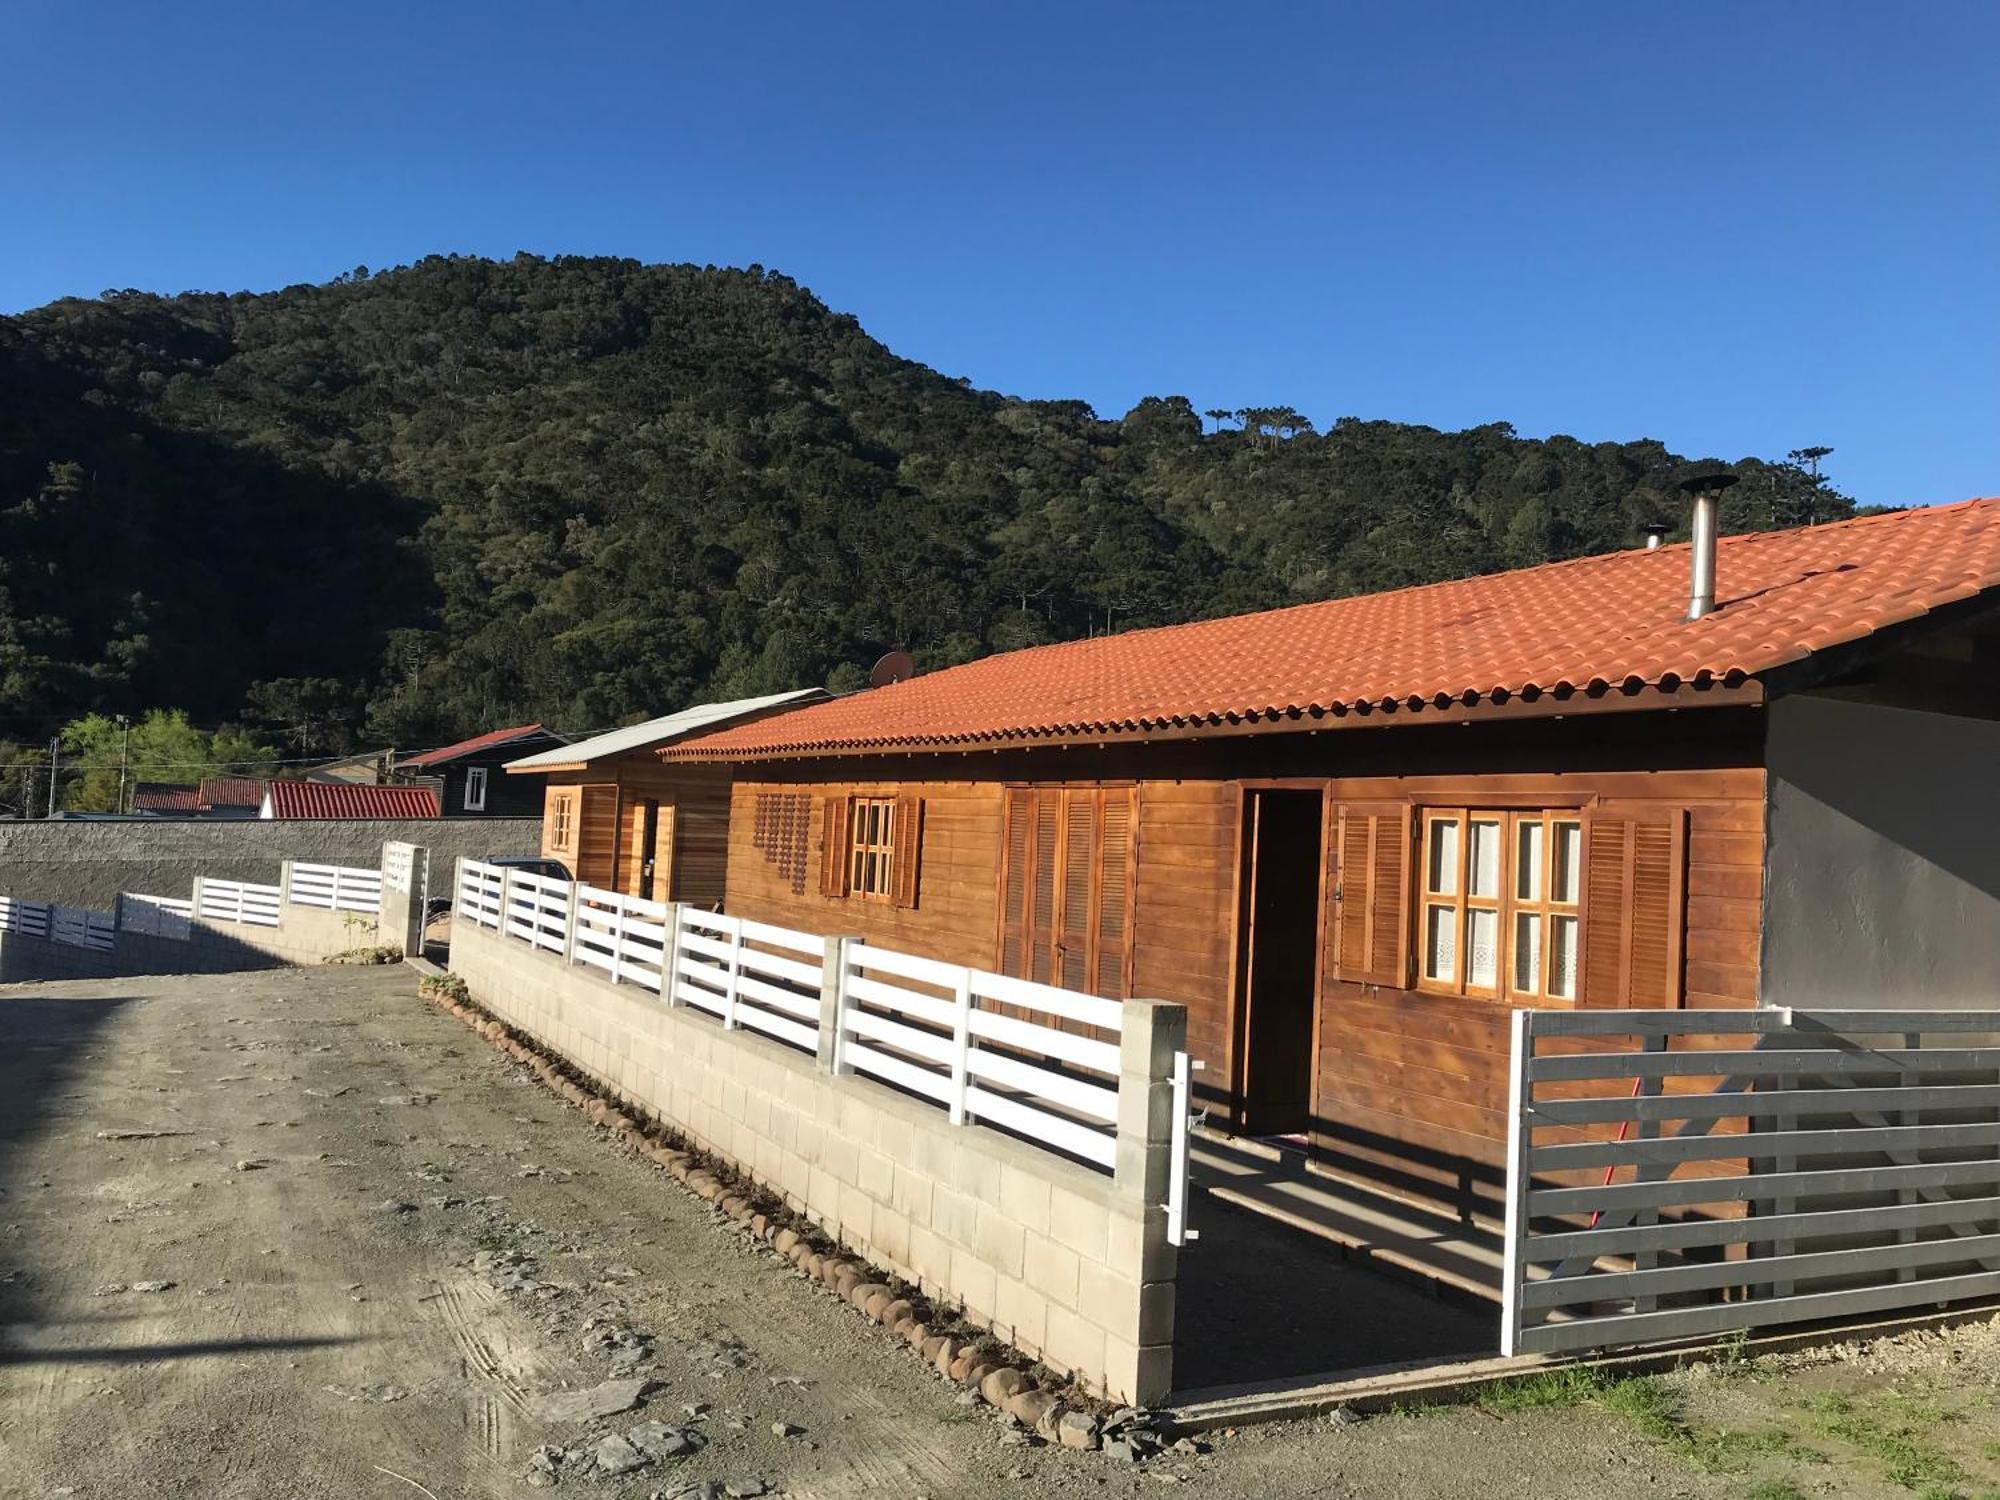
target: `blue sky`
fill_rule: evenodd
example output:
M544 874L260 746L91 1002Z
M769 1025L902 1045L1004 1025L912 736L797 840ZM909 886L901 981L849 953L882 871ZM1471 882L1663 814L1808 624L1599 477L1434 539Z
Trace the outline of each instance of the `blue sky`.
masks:
M1185 393L1200 407L1290 403L1323 424L1343 414L1613 440L1652 435L1689 454L1780 456L1797 445L1832 444L1834 480L1864 502L1940 501L2000 490L2000 5L1933 0L1903 6L1753 3L1306 6L787 4L130 3L0 0L8 79L0 97L0 312L110 288L258 290L445 251L587 253L781 268L905 355L1014 395L1082 398L1114 416L1145 394Z

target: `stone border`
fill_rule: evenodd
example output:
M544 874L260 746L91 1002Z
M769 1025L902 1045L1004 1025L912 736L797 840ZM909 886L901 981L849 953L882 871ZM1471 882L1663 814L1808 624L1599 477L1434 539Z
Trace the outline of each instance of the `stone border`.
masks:
M1151 1412L1130 1407L1113 1410L986 1331L932 1302L921 1290L845 1251L810 1222L657 1120L642 1123L589 1085L577 1070L479 1007L458 975L438 970L422 977L417 994L461 1020L509 1058L529 1068L548 1089L579 1109L631 1153L654 1163L692 1193L745 1228L793 1267L902 1340L905 1346L942 1376L1047 1442L1082 1451L1102 1450L1134 1462L1161 1452L1168 1443Z

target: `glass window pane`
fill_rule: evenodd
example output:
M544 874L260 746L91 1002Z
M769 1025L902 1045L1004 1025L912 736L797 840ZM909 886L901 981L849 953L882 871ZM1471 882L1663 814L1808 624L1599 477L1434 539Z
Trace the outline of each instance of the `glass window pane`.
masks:
M1425 975L1432 980L1449 981L1455 979L1457 970L1456 935L1456 911L1453 907L1432 905L1426 908Z
M1552 998L1572 999L1576 996L1578 952L1578 919L1571 916L1556 916L1551 919L1549 980L1549 993Z
M1494 899L1499 896L1501 859L1501 823L1496 819L1476 819L1471 822L1469 834L1469 862L1468 886L1471 896Z
M1540 994L1541 934L1541 917L1538 913L1522 912L1516 915L1512 964L1512 988L1519 993Z
M879 843L886 848L891 845L893 838L893 815L894 809L892 803L883 803L880 809Z
M1579 899L1580 866L1582 852L1580 823L1565 821L1554 824L1551 900L1574 905Z
M1540 819L1524 819L1517 824L1516 899L1523 901L1540 901L1543 887L1544 827Z
M1456 894L1459 859L1460 828L1457 819L1439 818L1428 823L1431 844L1428 865L1428 889L1432 894L1449 895Z
M1498 985L1498 957L1499 913L1489 909L1473 909L1467 913L1467 977L1469 985L1490 990Z

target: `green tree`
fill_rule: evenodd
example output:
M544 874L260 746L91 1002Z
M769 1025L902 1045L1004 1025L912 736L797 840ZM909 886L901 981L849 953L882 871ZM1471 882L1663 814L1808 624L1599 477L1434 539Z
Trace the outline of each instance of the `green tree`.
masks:
M185 711L155 709L134 720L103 714L86 715L65 726L60 736L63 761L60 806L65 811L115 812L129 809L131 788L139 781L193 783L213 774L249 774L275 757L273 752L236 728L209 734L191 724Z

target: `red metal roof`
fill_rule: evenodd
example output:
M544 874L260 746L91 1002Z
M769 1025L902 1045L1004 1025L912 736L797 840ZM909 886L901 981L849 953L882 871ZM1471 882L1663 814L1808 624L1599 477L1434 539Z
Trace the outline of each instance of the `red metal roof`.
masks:
M131 805L135 812L178 813L197 813L204 810L199 788L185 785L146 783L142 782L135 785Z
M1007 653L682 742L659 752L665 759L739 759L1031 742L1052 737L1096 739L1151 732L1318 720L1387 711L1421 723L1424 710L1596 690L1740 683L1746 678L2000 586L2000 499L1982 499L1792 530L1727 536L1719 542L1716 612L1696 622L1684 619L1689 586L1688 546L1637 549L1475 578Z
M251 777L212 777L203 779L199 787L199 797L202 808L230 807L256 809L261 806L267 783L262 779Z
M542 735L557 739L539 723L492 731L466 740L406 757L398 763L400 768L421 768L438 766L485 750L498 748L514 742Z
M274 818L362 819L432 819L440 815L437 789L424 786L376 786L346 783L276 780L267 784Z

